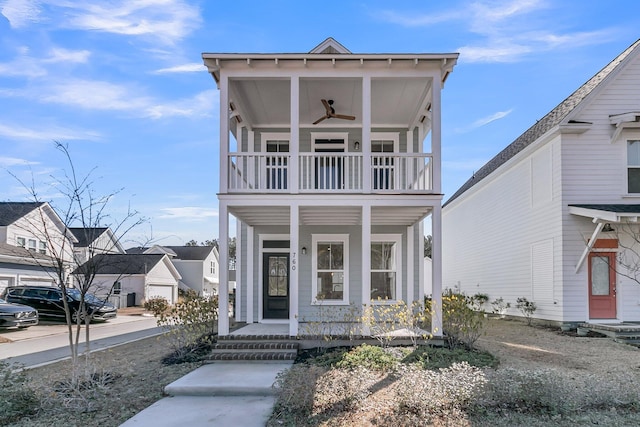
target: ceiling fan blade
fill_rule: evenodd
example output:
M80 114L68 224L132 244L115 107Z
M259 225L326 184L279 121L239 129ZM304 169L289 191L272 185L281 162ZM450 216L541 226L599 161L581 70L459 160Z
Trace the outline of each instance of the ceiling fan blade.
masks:
M327 115L329 115L332 109L330 103L325 99L321 99L321 101L325 108L327 112Z
M355 116L345 115L337 114L333 114L332 117L340 119L351 120L355 120Z
M319 123L328 118L330 117L327 115L326 115L313 122L313 125L315 125Z

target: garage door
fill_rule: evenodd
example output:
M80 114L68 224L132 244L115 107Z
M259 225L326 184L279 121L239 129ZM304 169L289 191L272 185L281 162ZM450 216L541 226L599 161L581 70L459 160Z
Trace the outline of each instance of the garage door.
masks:
M23 286L51 286L51 287L55 286L55 282L52 279L48 278L20 278L20 285Z
M148 299L159 297L166 299L170 304L174 303L173 295L173 291L174 287L172 286L154 285L148 285Z
M7 277L0 277L0 293L9 286L13 283L13 278Z

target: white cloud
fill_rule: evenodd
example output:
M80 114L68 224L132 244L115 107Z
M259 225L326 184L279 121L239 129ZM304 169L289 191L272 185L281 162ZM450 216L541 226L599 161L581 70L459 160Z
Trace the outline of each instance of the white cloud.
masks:
M510 110L497 112L489 116L477 120L470 126L473 128L477 128L483 126L492 122L503 118L510 114L513 110L509 109Z
M71 63L86 63L92 52L85 50L72 50L61 48L52 48L45 56L34 57L29 55L30 49L25 46L17 47L18 54L14 60L4 63L0 63L0 76L35 78L44 76L48 74L48 69L42 66L43 63L51 64L60 63L67 65Z
M402 14L392 11L383 11L378 13L379 17L386 21L408 27L425 26L461 19L461 14L457 11L452 11L439 14L435 14L431 13L427 14Z
M75 51L62 48L53 48L50 52L49 56L43 59L43 62L52 63L56 63L60 62L67 63L86 63L91 55L91 51L83 50Z
M146 37L170 46L182 39L201 24L200 8L183 0L114 0L107 2L100 0L85 0L81 1L59 0L7 0L2 5L2 12L14 28L18 28L45 21L49 24L58 28L105 32L115 34Z
M92 131L76 130L57 127L52 127L46 128L37 123L32 127L17 126L0 123L0 137L12 139L21 139L32 141L75 140L94 140L100 138L100 134Z
M10 24L13 28L20 28L32 23L40 22L40 14L41 10L39 6L39 1L33 0L8 0L0 3L0 12L9 20Z
M14 166L30 166L40 164L37 162L29 161L25 159L16 158L12 157L1 157L0 155L0 167L6 168Z
M206 68L203 63L190 63L181 65L160 69L153 72L157 74L174 73L182 73L199 72L206 71Z
M146 110L146 116L154 119L158 119L166 117L178 116L191 117L206 117L214 115L214 104L217 100L216 91L212 90L207 90L198 94L193 97L175 101L168 103L149 106Z
M159 219L166 219L192 221L204 221L214 217L218 217L218 213L217 209L199 207L190 207L163 208L159 210L163 213L156 217Z

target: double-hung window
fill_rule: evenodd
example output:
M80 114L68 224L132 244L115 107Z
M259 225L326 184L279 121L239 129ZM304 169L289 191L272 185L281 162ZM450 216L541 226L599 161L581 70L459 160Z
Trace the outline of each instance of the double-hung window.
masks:
M390 300L394 301L400 299L400 291L401 279L400 275L401 239L401 235L390 234L386 235L373 235L371 241L371 290L370 294L371 300Z
M344 304L348 303L348 235L313 235L313 275L314 279L312 283L313 301L323 303Z
M31 251L35 252L37 248L37 241L34 239L28 239L28 249Z
M19 247L26 248L26 239L23 237L17 237L16 240L16 245Z
M627 140L627 190L629 194L640 193L640 140Z

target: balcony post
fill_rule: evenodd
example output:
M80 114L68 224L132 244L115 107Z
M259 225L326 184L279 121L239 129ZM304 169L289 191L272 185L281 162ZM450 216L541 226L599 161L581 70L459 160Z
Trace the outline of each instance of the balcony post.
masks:
M220 79L220 161L220 177L219 181L220 189L220 193L224 194L228 193L228 189L229 147L229 116L228 79L227 75L221 74Z
M432 85L432 150L432 190L437 194L441 194L441 82L440 78L434 78Z
M362 191L366 194L372 192L371 177L371 76L364 76L362 83L362 108L363 112L362 121L362 141L361 145L362 151L363 170Z
M299 191L299 121L299 76L292 76L290 83L290 110L291 121L290 128L290 146L289 150L290 157L287 163L288 173L287 173L289 184L288 189L291 194L297 194Z

